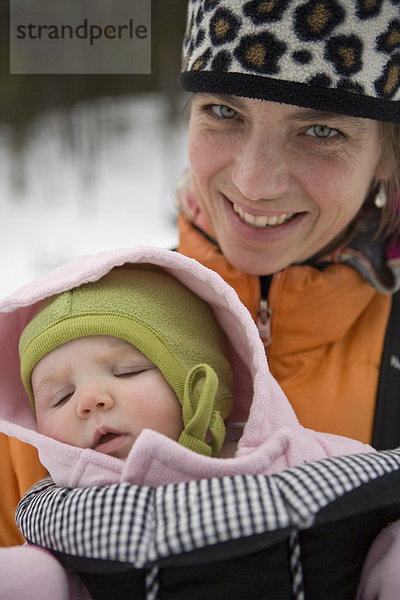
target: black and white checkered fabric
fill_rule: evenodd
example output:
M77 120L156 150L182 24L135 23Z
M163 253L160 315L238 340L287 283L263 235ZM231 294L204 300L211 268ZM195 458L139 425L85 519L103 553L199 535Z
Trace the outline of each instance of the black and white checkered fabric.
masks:
M301 549L297 530L291 533L289 540L290 554L290 565L292 589L292 596L297 600L305 600L304 589L304 582L302 565L301 560Z
M149 568L149 578L156 579L154 568L167 557L179 555L225 542L272 531L287 530L292 554L291 561L293 597L302 599L301 557L295 534L312 526L321 510L347 493L383 476L400 470L400 450L395 450L326 459L290 469L273 476L240 476L208 479L157 487L141 487L124 483L103 487L73 489L55 487L50 477L36 484L21 500L16 513L17 524L28 541L57 552L82 557L127 563L138 569Z

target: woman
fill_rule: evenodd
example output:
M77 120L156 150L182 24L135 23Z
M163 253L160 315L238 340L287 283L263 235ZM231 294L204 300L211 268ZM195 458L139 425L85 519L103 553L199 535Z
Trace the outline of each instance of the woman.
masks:
M364 2L304 0L287 2L191 2L184 48L182 86L193 94L190 103L189 154L191 182L179 190L178 198L181 208L179 250L219 272L235 288L259 325L271 370L284 389L303 426L348 436L385 448L400 441L400 422L394 422L395 434L389 433L386 422L381 433L376 400L386 330L394 293L400 285L399 254L395 244L399 233L400 163L400 13L398 1Z
M272 371L289 398L303 426L345 435L383 447L389 447L386 419L381 437L374 434L376 399L383 347L394 292L399 288L399 256L395 243L399 225L397 207L400 194L399 102L400 83L399 0L362 1L336 0L278 0L272 1L190 0L183 61L182 87L191 92L190 149L191 186L180 188L180 251L219 272L233 286L258 323ZM0 510L0 532L10 532L0 543L19 543L13 515L21 490L40 477L32 471L38 460L33 457L22 485L21 468L14 459L20 443L5 439L0 489L8 489L11 476L17 483Z

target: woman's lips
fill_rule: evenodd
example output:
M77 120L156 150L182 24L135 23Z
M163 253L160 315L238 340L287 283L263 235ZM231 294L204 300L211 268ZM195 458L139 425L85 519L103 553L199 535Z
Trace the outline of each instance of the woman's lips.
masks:
M242 240L247 240L252 243L262 244L279 242L285 240L295 232L304 227L308 213L303 211L299 212L287 211L289 212L268 209L264 210L269 214L261 214L262 206L255 206L252 213L247 212L243 207L235 203L223 194L221 194L225 215L233 234Z
M252 214L245 211L239 206L233 202L233 209L235 213L239 216L242 221L257 228L274 227L278 225L281 225L287 222L292 218L294 213L293 212L274 214L276 215L268 216L263 215L261 216Z

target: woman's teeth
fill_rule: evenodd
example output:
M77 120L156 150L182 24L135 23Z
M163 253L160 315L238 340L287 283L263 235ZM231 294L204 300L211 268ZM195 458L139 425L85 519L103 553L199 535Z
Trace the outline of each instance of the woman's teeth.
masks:
M259 228L274 226L283 224L290 219L293 215L293 213L283 213L279 215L280 216L275 215L271 217L263 216L257 216L247 213L241 208L235 204L232 205L234 210L244 222Z

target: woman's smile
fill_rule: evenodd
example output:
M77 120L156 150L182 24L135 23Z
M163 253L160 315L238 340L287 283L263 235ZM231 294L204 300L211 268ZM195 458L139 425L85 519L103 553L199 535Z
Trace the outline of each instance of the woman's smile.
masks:
M261 207L255 207L252 212L246 211L236 204L231 202L223 195L221 195L221 205L226 214L226 222L232 234L238 242L260 244L274 244L287 238L291 233L293 229L301 226L301 223L305 216L306 212L294 212L264 211L264 214L256 214L256 210L260 211Z
M233 209L236 214L238 214L240 219L244 222L257 228L276 227L277 225L281 225L285 223L293 217L293 213L280 213L269 216L265 215L256 215L246 211L239 206L233 202Z

